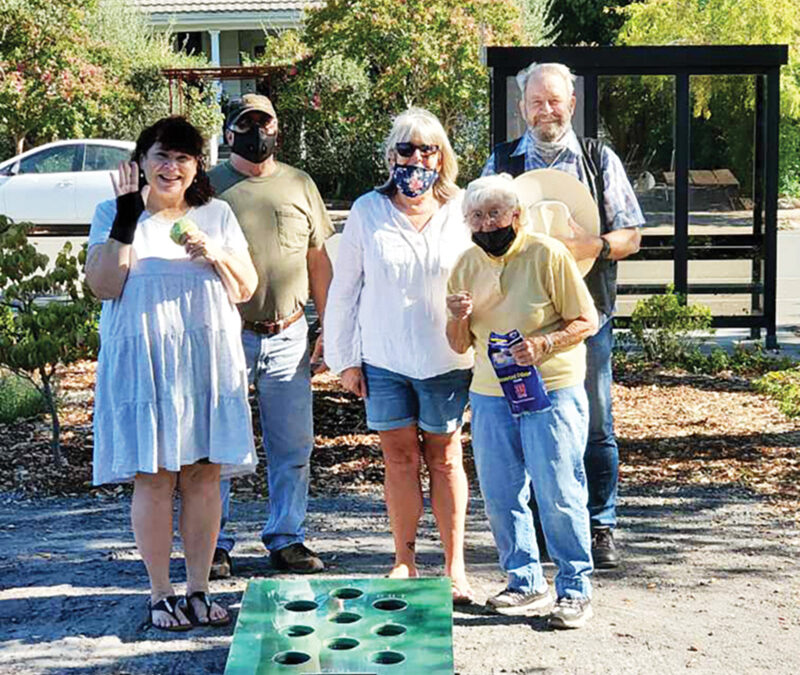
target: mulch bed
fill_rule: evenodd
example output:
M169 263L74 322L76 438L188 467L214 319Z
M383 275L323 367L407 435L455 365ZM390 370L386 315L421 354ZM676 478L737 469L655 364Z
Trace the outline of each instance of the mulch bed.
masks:
M733 376L696 376L673 372L650 371L621 374L613 388L615 423L620 444L622 492L626 485L655 490L684 485L727 485L767 498L776 510L800 520L800 422L786 418L769 398L753 392L747 379ZM92 415L95 363L87 361L74 364L64 371L60 388L61 401L62 451L68 465L60 468L51 460L49 420L45 416L0 425L0 449L4 455L0 468L0 492L29 497L104 495L129 491L130 486L91 487ZM324 494L369 488L382 483L383 471L377 435L367 430L362 404L339 386L336 378L327 373L314 379L314 406L316 445L312 466L312 493ZM251 476L234 481L234 493L241 499L263 498L267 489L262 470ZM471 480L475 481L467 432L465 436L466 464Z

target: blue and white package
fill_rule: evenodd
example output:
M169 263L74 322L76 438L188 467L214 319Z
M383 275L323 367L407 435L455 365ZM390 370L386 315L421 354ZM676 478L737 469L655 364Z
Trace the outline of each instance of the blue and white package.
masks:
M489 338L488 355L510 407L512 415L545 411L551 408L552 404L545 389L541 375L535 366L521 366L516 364L510 350L512 346L523 341L522 335L516 329L506 334L491 332Z

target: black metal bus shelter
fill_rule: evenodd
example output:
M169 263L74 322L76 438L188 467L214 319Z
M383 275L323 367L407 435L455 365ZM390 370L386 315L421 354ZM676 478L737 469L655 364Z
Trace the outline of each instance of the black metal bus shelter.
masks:
M583 119L583 136L596 136L598 129L598 76L665 75L675 77L674 162L674 236L643 234L641 251L630 259L653 260L674 260L673 282L677 293L683 294L747 293L751 295L751 313L744 316L714 316L714 327L750 328L752 337L759 337L762 328L766 328L766 346L776 348L777 214L778 187L779 93L780 66L788 63L788 47L784 45L753 46L577 47L488 47L486 57L491 74L491 145L508 140L508 79L534 61L563 63L582 79L581 115ZM753 234L723 234L699 237L689 237L690 79L692 75L754 75L756 84L756 102L754 131ZM688 260L744 259L754 261L751 283L688 283ZM663 292L664 285L621 285L617 291L621 294L649 294Z

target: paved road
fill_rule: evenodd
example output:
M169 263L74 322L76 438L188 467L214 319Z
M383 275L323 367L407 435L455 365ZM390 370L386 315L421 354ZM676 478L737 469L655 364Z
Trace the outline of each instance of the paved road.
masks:
M487 615L479 605L454 612L454 645L456 672L462 675L602 673L771 673L776 675L800 673L800 573L796 564L800 553L800 532L796 523L777 517L766 504L734 485L710 487L667 486L623 489L619 538L626 554L623 568L595 575L594 618L582 631L560 632L549 631L545 619ZM130 534L128 498L21 501L0 494L0 672L9 675L65 675L222 673L234 628L195 630L187 634L171 635L143 628L147 578ZM308 527L310 543L326 561L328 575L338 577L383 576L390 565L392 542L380 493L312 499ZM213 584L212 590L235 609L249 577L273 576L258 536L263 520L263 503L235 503L231 521L239 539L234 558L238 577ZM504 586L480 499L470 504L467 539L468 572L481 603ZM442 555L428 505L417 548L425 577L442 574ZM182 560L173 560L173 579L184 580ZM548 564L546 574L552 580L555 568Z

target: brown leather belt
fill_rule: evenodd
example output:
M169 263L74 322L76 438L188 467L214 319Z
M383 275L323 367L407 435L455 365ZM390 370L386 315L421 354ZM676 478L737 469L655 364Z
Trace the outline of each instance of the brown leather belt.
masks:
M243 328L256 333L273 336L277 335L304 316L304 310L301 308L295 313L286 318L272 322L268 321L258 322L243 320Z

